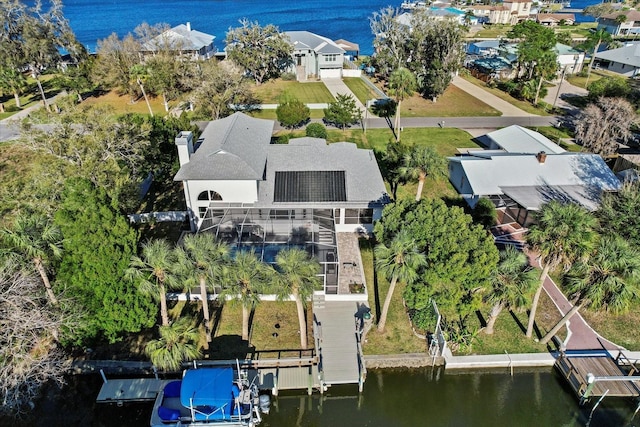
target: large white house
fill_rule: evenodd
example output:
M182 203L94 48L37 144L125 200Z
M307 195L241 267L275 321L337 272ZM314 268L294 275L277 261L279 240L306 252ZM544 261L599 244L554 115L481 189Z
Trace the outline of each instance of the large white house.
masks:
M147 42L142 47L143 52L151 54L160 50L168 49L197 60L208 59L214 56L215 52L214 42L215 36L198 31L191 28L191 23L187 23L178 25L166 31Z
M569 201L578 203L590 210L595 210L599 204L600 196L604 191L616 191L620 186L620 182L599 155L567 152L539 133L514 125L486 135L488 150L470 150L461 156L449 158L449 177L452 184L470 206L474 207L482 197L492 200L497 208L504 208L508 214L521 224L526 226L532 222L531 212L539 210L541 205L552 200Z
M347 265L338 264L338 257L346 261L360 257L356 242L357 257L339 249L339 235L371 232L373 221L381 217L382 209L389 199L375 156L371 150L359 149L355 144L346 142L327 144L324 139L310 138L293 139L287 144L271 144L274 121L253 118L241 113L236 113L231 116L208 123L199 140L194 142L192 132L182 132L175 138L181 167L173 180L183 182L186 204L192 231L208 232L233 245L234 250L249 250L259 254L263 261L272 263L278 251L291 246L303 248L319 259L324 268L325 286L337 286L339 270L343 281L350 273Z
M325 37L306 31L289 31L284 33L288 38L293 48L293 58L296 75L299 81L304 81L311 77L320 78L341 78L345 54L345 50L335 42Z

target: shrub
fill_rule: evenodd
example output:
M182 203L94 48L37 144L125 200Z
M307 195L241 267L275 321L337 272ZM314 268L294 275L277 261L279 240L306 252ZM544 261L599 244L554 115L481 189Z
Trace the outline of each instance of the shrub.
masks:
M325 126L323 124L319 123L310 123L306 128L306 136L310 137L326 139L328 136L327 130Z
M291 139L291 134L287 133L288 134L283 134L278 137L276 141L276 144L288 144L290 139Z
M286 72L281 74L281 79L285 81L295 81L296 79L296 74L291 72Z
M489 228L497 224L497 212L495 207L492 201L486 198L481 198L473 210L471 214L475 223L481 224L484 228Z

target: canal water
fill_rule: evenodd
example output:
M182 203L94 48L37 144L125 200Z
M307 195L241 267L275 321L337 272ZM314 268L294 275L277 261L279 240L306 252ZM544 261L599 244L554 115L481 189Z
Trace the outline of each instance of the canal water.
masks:
M323 395L316 393L309 397L306 393L283 393L273 399L270 414L265 416L261 427L328 426L370 427L407 426L441 426L480 427L491 426L540 427L555 426L570 427L587 425L593 403L580 408L574 395L555 371L549 369L517 370L512 377L506 370L469 372L424 369L369 370L363 394L358 394L356 385L334 387ZM151 404L107 405L94 403L102 380L96 375L72 377L67 388L59 392L52 390L36 409L32 418L18 424L28 426L58 426L141 427L148 426ZM632 420L635 403L629 400L606 398L594 412L590 427L623 427L640 426L640 414ZM10 421L0 419L0 425Z

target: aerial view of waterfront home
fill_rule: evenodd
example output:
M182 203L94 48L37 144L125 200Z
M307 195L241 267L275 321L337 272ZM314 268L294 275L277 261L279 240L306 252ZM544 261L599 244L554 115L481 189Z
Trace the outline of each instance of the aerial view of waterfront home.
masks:
M212 233L218 238L235 246L235 250L252 250L265 262L273 263L278 252L287 247L304 248L321 262L323 269L324 286L327 293L338 293L338 273L349 263L360 269L359 261L341 255L339 233L371 232L373 222L381 216L382 209L389 200L373 151L356 148L355 144L346 142L327 144L325 140L314 138L293 139L287 144L270 144L274 121L252 118L240 112L231 116L209 123L198 141L193 141L191 133L181 133L176 139L181 167L174 179L183 182L186 202L192 231Z

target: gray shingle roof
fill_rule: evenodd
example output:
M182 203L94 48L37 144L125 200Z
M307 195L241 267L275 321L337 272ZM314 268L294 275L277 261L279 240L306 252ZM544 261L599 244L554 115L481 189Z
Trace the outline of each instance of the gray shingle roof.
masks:
M210 122L202 133L200 146L192 156L189 162L182 166L174 178L175 181L194 180L261 180L264 174L267 152L273 130L274 122L270 120L256 119L239 112L228 117Z
M191 29L186 24L181 24L168 30L162 34L156 37L144 45L144 49L152 51L156 50L161 47L166 47L167 43L172 48L189 51L190 50L198 50L213 43L215 36Z
M640 67L640 44L631 44L633 45L626 46L616 49L609 50L597 53L593 56L596 58L618 63L623 64L630 65L637 68Z
M324 205L336 207L352 204L365 205L379 205L389 200L384 183L372 150L358 149L356 145L352 143L341 142L327 145L325 140L316 138L293 139L286 145L269 145L268 150L266 181L260 182L258 206L274 206L274 189L276 172L289 171L344 171L345 175L346 196L347 202L312 203L306 202L301 204L306 205ZM286 205L295 205L290 202Z
M309 49L314 51L319 54L340 54L346 52L341 48L335 42L325 37L306 31L289 31L284 34L289 37L289 39L295 50L304 50Z

